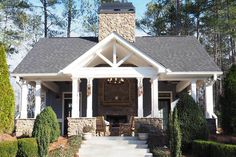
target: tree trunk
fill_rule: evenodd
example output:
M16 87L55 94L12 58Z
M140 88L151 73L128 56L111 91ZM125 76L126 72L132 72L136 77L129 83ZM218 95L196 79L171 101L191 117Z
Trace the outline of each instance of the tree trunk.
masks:
M67 28L67 37L70 37L71 29L71 24L72 16L71 18L72 14L72 0L68 0L68 15L67 19L68 23Z
M44 18L44 37L47 38L48 34L47 21L47 15L48 17L47 12L47 0L43 0L43 4Z

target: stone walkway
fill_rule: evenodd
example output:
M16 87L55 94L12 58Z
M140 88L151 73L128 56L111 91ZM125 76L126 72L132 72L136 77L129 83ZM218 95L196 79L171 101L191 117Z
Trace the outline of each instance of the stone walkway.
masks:
M89 140L83 142L80 149L79 150L79 157L152 157L152 153L149 153L148 144L147 146L146 141L141 141L139 140L135 137L127 137L111 136L109 137L94 137Z

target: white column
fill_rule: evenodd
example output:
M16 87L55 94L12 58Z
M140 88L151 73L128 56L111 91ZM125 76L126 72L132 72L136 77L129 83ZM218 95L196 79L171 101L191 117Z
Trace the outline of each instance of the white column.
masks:
M158 102L159 104L158 100L159 102L158 95L158 77L157 77L153 79L152 78L151 84L152 82L151 86L152 94L152 117L160 118L159 111Z
M137 82L138 96L138 117L143 117L143 78L137 78Z
M72 113L71 117L74 118L79 118L80 114L79 103L80 102L79 98L80 84L80 80L76 77L72 77Z
M39 81L35 81L36 83L35 91L36 89L35 94L35 119L37 115L40 114L41 106L41 81L37 80Z
M191 95L195 102L197 101L197 89L196 80L192 80L191 83Z
M21 88L21 109L20 113L21 111L20 118L22 119L26 119L27 117L27 111L28 97L28 88L27 83L26 81L22 81Z
M206 110L205 114L206 118L214 118L212 117L214 113L214 111L213 92L213 83L207 83L205 87L205 98L206 106Z
M93 91L93 78L87 78L87 117L90 118L93 116L93 112L92 105L93 101L92 103Z

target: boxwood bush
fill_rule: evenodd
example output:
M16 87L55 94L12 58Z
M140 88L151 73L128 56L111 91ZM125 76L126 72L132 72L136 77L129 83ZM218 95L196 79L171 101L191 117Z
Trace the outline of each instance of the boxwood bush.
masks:
M236 155L236 145L227 144L219 143L211 141L197 140L196 139L193 143L193 148L192 146L193 154L194 156L199 157L231 157L235 157Z
M40 156L38 154L38 146L37 142L35 138L21 138L23 139L18 139L18 148L17 157L36 157Z
M16 139L15 141L4 141L0 142L0 156L3 157L15 157L17 153L18 148Z
M47 156L49 143L54 141L59 138L60 133L60 129L58 121L55 113L51 107L46 107L36 118L32 134L36 139L38 144L39 156L42 157Z

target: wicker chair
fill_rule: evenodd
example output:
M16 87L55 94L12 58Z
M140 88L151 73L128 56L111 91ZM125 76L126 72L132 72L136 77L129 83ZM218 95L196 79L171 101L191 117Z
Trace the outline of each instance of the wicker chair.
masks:
M97 133L100 137L100 133L103 132L105 137L106 133L106 126L104 118L104 116L99 116L97 117L96 118L96 135Z
M134 116L131 116L129 120L129 123L120 123L119 128L119 135L121 136L122 135L126 135L131 136L134 131L135 128L134 123Z

